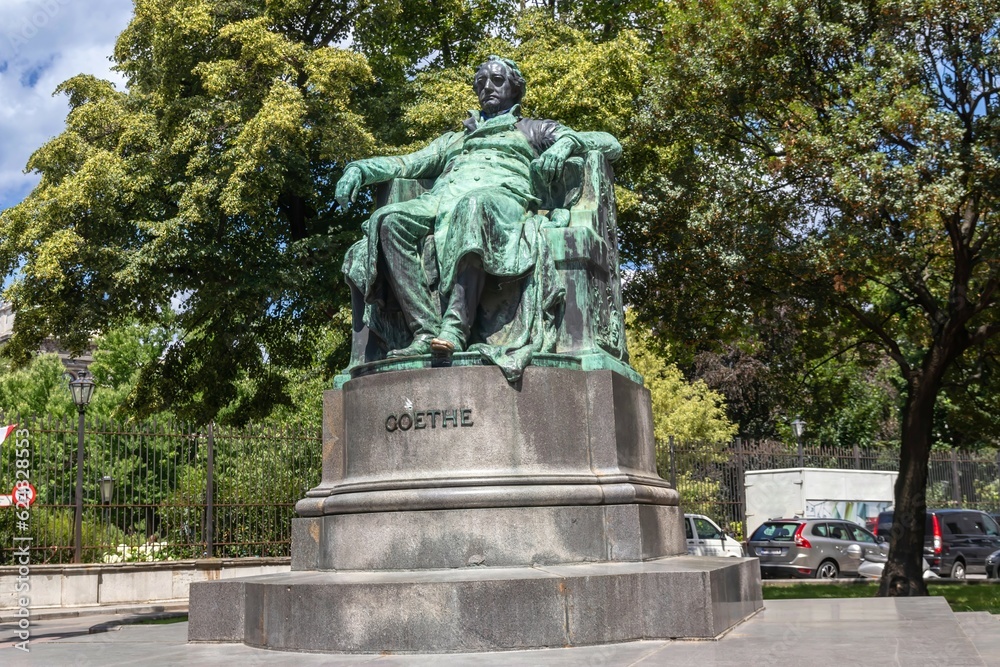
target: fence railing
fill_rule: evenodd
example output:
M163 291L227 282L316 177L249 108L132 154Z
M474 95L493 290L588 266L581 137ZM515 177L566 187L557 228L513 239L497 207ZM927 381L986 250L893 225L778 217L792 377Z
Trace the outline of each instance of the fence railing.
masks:
M208 557L288 556L294 503L321 480L321 436L318 428L300 427L193 428L173 421L130 424L89 420L84 427L83 501L81 547L82 562L115 562ZM0 496L9 494L17 479L27 477L38 494L24 521L14 507L0 507L0 566L14 563L15 551L28 544L32 563L69 563L74 557L77 419L6 418L3 423L18 423L18 429L0 448ZM742 538L746 535L745 473L749 471L804 467L868 470L897 470L899 452L891 449L804 447L800 457L794 446L774 441L736 440L728 444L670 441L658 443L659 473L679 490L684 511L706 514ZM1000 511L1000 452L933 451L929 469L928 506L966 506L991 511ZM101 498L101 478L113 480L110 498Z
M116 562L205 557L288 556L294 503L321 480L320 429L290 426L282 428L192 428L178 422L130 424L88 420L84 428L83 503L81 540L82 562ZM67 563L73 560L78 427L75 419L29 418L20 420L7 416L6 423L18 423L18 429L0 448L0 495L10 493L19 470L26 473L38 496L23 522L13 507L0 508L0 564L11 564L15 550L29 544L32 563ZM101 478L112 480L111 497L102 499Z
M775 441L737 439L726 445L696 442L669 441L657 444L660 474L678 489L685 512L709 515L743 540L747 534L744 473L751 471L807 467L833 469L898 471L899 450L895 449L854 447L845 448L823 447L804 447L801 459L795 446ZM963 507L995 512L1000 510L1000 450L972 452L946 450L932 452L928 472L927 507Z

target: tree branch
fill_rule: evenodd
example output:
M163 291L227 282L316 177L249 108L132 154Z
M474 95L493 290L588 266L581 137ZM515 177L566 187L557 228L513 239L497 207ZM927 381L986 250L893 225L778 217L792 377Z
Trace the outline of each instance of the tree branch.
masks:
M803 373L803 377L806 377L830 361L853 349L860 347L867 344L878 344L877 342L866 338L862 338L849 345L840 349L824 358L812 367Z
M1000 333L1000 323L989 323L981 326L975 329L969 337L969 347L983 343L991 337Z
M880 340L890 356L899 366L905 378L908 377L913 370L900 349L898 344L888 333L880 323L874 321L865 313L847 301L843 301L842 305L861 325L867 328Z

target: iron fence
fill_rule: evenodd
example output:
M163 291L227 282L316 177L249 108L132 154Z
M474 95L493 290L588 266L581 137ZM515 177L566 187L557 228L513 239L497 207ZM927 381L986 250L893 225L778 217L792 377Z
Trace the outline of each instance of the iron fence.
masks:
M299 426L228 428L213 426L194 428L174 421L126 424L90 419L84 426L83 503L81 539L82 562L122 562L204 557L288 556L294 503L321 480L320 429ZM12 507L0 508L0 565L13 563L14 551L28 543L33 563L65 563L73 561L78 429L75 418L8 418L5 423L18 423L18 428L0 448L0 495L9 494L21 469L36 490L36 499L26 516ZM112 481L111 497L102 499L100 479Z
M899 449L851 447L847 448L823 447L803 447L801 458L795 447L778 441L737 439L728 444L676 441L672 438L657 445L660 474L677 488L685 511L711 516L741 540L746 536L745 472L806 467L832 469L894 471L898 469ZM961 507L994 512L1000 511L1000 450L988 450L977 452L945 450L932 452L928 472L927 507Z
M81 536L81 562L118 562L208 557L288 556L294 503L321 480L321 436L318 428L301 426L228 428L213 426L194 428L174 421L128 424L93 419L85 423ZM23 521L14 507L0 507L0 565L13 564L15 552L28 542L32 563L65 563L73 561L78 433L76 418L34 418L1 420L19 427L0 448L0 505L19 477L28 477L38 497ZM804 447L801 453L782 442L738 439L728 444L670 440L657 444L659 473L679 490L685 511L706 514L743 539L746 532L745 473L749 471L805 467L862 470L897 470L898 451L890 449ZM1000 510L1000 452L933 451L929 467L928 506ZM110 498L102 499L100 479L113 480Z

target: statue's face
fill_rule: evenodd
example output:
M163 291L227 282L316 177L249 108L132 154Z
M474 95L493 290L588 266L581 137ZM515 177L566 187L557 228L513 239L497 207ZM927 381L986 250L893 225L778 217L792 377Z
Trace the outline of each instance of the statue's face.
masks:
M489 62L476 73L475 86L483 113L490 115L510 108L514 103L514 91L504 64L497 62Z

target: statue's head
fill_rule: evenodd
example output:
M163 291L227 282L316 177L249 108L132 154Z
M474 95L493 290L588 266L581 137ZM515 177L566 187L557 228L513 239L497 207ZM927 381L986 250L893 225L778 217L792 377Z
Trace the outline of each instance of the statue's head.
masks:
M515 62L492 54L488 59L477 68L473 84L474 89L479 99L483 113L490 115L506 110L519 103L523 97L526 87L526 83Z

